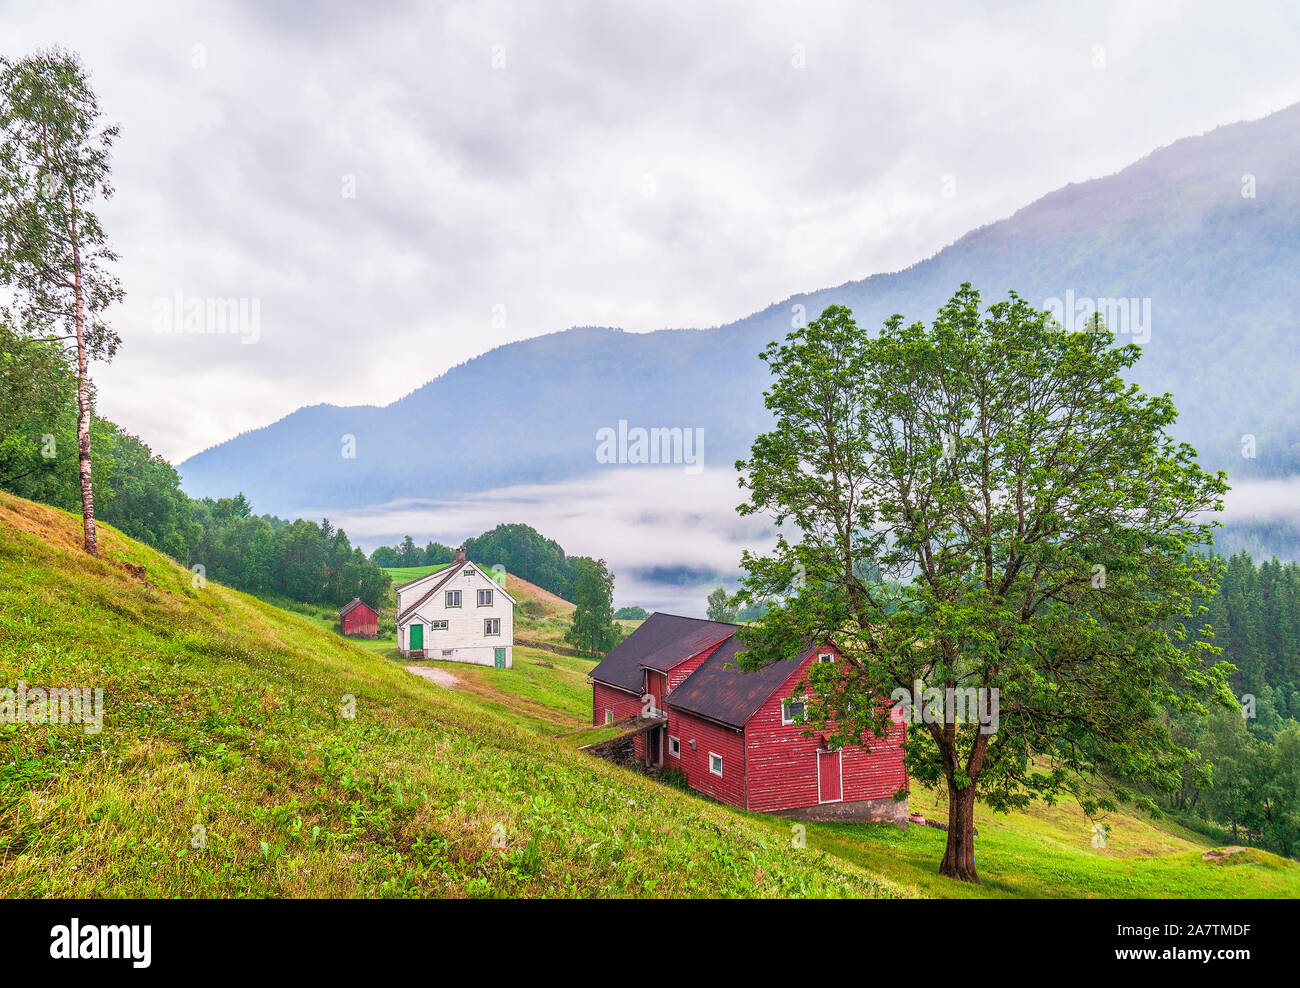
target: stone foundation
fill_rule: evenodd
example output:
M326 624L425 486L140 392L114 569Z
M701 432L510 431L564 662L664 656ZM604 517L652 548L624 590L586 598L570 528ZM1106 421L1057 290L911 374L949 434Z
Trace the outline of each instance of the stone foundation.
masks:
M861 822L883 822L892 823L905 829L908 825L908 800L895 801L891 796L873 799L823 804L772 811L774 815L795 820Z

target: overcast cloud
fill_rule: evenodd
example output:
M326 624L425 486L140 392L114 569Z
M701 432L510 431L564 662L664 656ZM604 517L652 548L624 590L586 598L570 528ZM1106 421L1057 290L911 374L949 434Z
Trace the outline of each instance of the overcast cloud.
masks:
M81 52L108 116L123 125L114 167L117 196L103 211L129 298L112 319L125 342L113 364L96 368L101 410L174 461L310 403L388 403L459 362L501 343L588 323L637 330L725 323L795 293L903 267L1059 186L1112 172L1165 143L1300 101L1300 9L1294 3L932 4L658 3L308 4L0 3L0 50L12 57L54 42ZM155 301L182 296L259 299L258 343L231 336L165 335L154 330Z

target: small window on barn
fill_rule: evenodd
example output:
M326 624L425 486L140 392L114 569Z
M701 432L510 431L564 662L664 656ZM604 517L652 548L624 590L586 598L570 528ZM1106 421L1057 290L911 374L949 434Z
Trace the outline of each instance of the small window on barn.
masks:
M805 713L805 702L803 698L790 698L782 701L781 716L783 725L793 725L802 719Z
M834 657L833 653L826 652L828 653L820 653L818 656L818 663L830 663L834 661Z
M481 607L485 606L489 607L493 605L493 591L490 589L481 589L477 591L477 606Z
M668 741L668 749L670 757L681 758L681 743L679 738L669 736Z
M614 711L610 708L606 708L605 713L605 724L609 724L613 723L614 719Z
M500 618L484 619L484 636L500 636Z
M723 757L717 753L709 752L709 767L710 773L722 777L723 775Z
M445 592L445 606L448 608L457 608L461 607L461 590L449 590Z
M434 631L443 630L448 630L449 622L446 620L434 620L429 622L430 629Z

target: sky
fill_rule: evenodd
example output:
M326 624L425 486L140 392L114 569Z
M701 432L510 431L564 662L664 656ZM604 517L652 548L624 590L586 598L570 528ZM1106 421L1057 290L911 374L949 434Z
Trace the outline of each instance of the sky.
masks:
M112 363L93 367L101 411L174 462L308 404L386 404L487 348L580 324L637 330L722 325L794 294L905 267L1060 186L1113 172L1158 147L1236 120L1256 118L1300 100L1300 7L1292 2L1086 3L563 3L0 3L0 52L12 57L54 43L81 53L107 119L121 125L112 171L116 195L99 208L128 298L108 315L124 343Z

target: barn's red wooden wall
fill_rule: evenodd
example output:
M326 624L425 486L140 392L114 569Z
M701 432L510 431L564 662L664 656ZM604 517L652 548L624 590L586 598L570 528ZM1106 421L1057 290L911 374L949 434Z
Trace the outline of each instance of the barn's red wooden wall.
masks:
M643 670L646 693L653 697L655 709L664 710L664 701L667 690L667 677L665 673L649 669Z
M343 635L352 635L356 634L375 635L378 629L378 615L366 605L362 605L355 608L342 618Z
M746 756L748 764L748 809L770 811L819 804L817 757L822 745L818 735L804 736L805 728L799 725L781 725L781 702L792 696L816 657L816 652L798 667L749 720L746 726ZM846 802L890 796L907 785L902 746L905 736L905 726L897 722L884 740L868 742L871 750L856 746L845 747L842 759L843 797Z
M605 709L613 709L615 720L641 713L643 705L641 698L599 682L593 682L593 726L605 724ZM646 752L646 736L642 734L633 738L633 751L636 758L644 760Z
M614 718L616 720L639 713L642 705L639 697L599 682L593 682L593 726L604 725L606 709L612 709Z
M683 712L675 711L669 706L667 737L678 737L681 742L681 759L673 758L665 738L664 765L666 769L677 767L683 771L691 787L725 803L743 808L745 801L745 750L743 733ZM723 776L719 777L709 772L709 755L710 751L723 756ZM693 739L696 743L695 748L690 747Z

